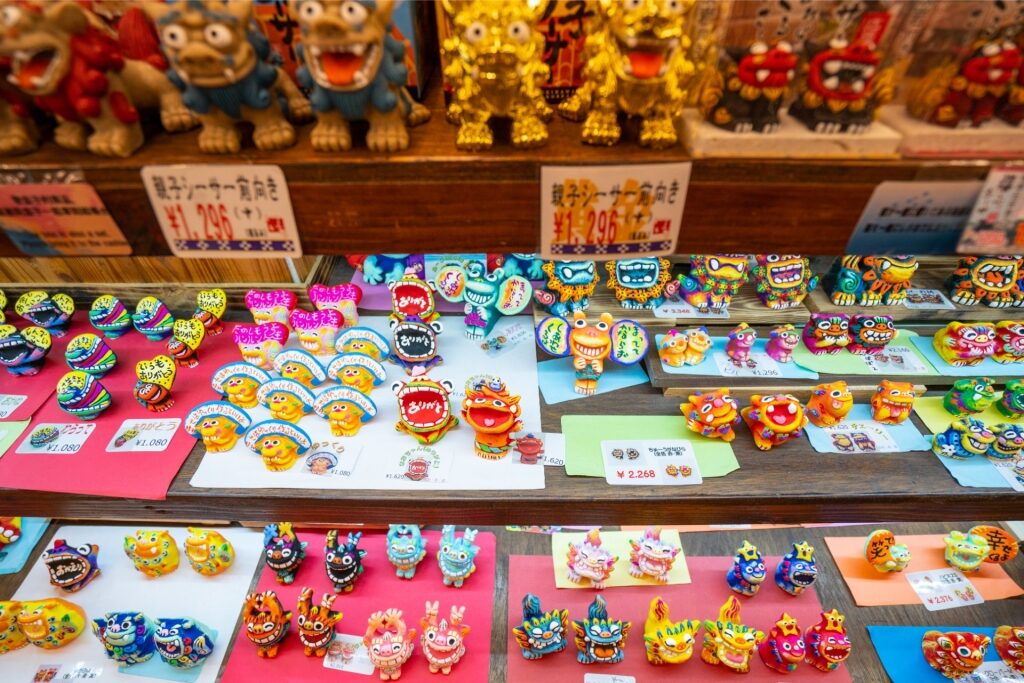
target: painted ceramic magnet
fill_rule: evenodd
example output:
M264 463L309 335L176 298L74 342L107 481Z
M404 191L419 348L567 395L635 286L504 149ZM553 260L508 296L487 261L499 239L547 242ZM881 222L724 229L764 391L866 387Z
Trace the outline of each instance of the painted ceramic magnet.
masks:
M979 304L995 308L1015 307L1020 306L1024 295L1018 283L1020 278L1022 262L1020 256L977 256L961 257L957 267L947 279L946 286L952 303L970 306Z
M732 567L726 576L727 583L732 590L742 595L749 597L756 595L766 577L766 567L763 557L756 547L745 540L742 546L737 550Z
M852 649L852 644L849 639L844 625L845 616L833 609L829 612L822 612L820 621L806 631L804 639L806 643L807 651L805 661L821 671L826 672L834 671L850 656Z
M51 585L67 593L72 593L82 589L100 574L98 559L99 545L86 543L75 547L69 546L64 539L54 539L53 547L43 552L42 561L48 572Z
M1 549L20 540L22 533L22 516L0 516L0 549Z
M994 641L997 653L1002 661L1013 670L1020 673L1024 673L1024 626L1001 625L996 629Z
M977 377L975 378L964 378L956 380L944 396L943 401L943 406L947 412L955 417L981 413L993 404L997 398L993 379L986 377Z
M455 525L443 525L440 546L437 555L437 560L443 576L443 585L461 588L463 584L476 570L475 559L481 548L473 543L478 533L477 529L466 528L461 537L457 536Z
M449 394L453 389L452 383L447 380L436 381L423 376L406 382L396 382L391 387L397 398L399 414L396 430L408 434L424 445L429 445L437 442L451 429L459 424L458 417L452 414Z
M892 316L883 315L858 314L851 316L849 329L851 341L846 348L849 352L860 355L874 355L882 352L888 344L896 338L897 332Z
M792 362L793 352L800 343L800 335L791 323L774 326L769 333L769 338L766 343L766 353L774 360L779 363L787 363Z
M266 591L261 593L249 593L245 598L242 615L246 636L257 648L257 655L262 658L273 658L277 656L280 647L290 629L292 612L286 611L274 591Z
M151 578L157 578L171 573L178 568L180 558L176 541L167 530L137 530L134 535L125 536L123 546L125 553L134 564L136 569Z
M726 667L736 673L747 673L750 669L750 665L759 644L765 637L764 633L742 623L740 612L740 603L732 594L721 607L717 620L704 620L705 631L700 659L709 664Z
M421 534L418 525L404 524L390 524L387 534L387 559L396 567L396 574L399 578L410 579L414 577L417 565L423 560L426 554L426 541Z
M662 363L670 367L682 367L686 365L686 350L688 346L688 336L676 328L672 328L663 335L658 345L659 358Z
M846 255L836 260L825 278L825 288L832 303L838 306L891 306L900 305L906 300L906 290L911 287L911 280L919 265L916 257L911 255Z
M917 394L913 384L909 382L900 382L883 379L876 389L871 399L872 417L877 422L893 425L905 422L911 414Z
M371 394L375 388L382 384L387 378L387 371L382 364L371 356L361 353L345 353L334 358L328 366L327 373L330 378L338 381L341 385L352 388L367 396Z
M604 589L614 569L615 564L619 558L611 554L607 549L602 547L602 540L598 529L593 529L578 543L570 543L568 547L567 560L568 571L566 576L574 583L582 583L588 580L593 588L600 590Z
M439 617L439 603L427 601L425 605L425 615L420 621L421 631L421 644L430 672L448 675L465 654L465 638L471 628L464 623L465 607L452 606L448 617Z
M589 306L590 298L593 294L599 281L595 261L545 261L541 268L547 279L543 289L534 291L535 301L544 309L554 316L567 318L578 311L585 311Z
M313 407L317 415L328 421L333 436L355 436L363 425L375 417L377 413L377 407L371 399L358 391L347 387L333 387L322 392L317 396Z
M608 272L607 287L611 290L621 307L628 309L655 309L665 301L664 289L671 278L671 263L667 258L651 257L606 261L605 266Z
M635 578L642 578L649 577L659 583L667 583L676 557L681 550L681 548L661 539L661 529L657 527L648 527L639 540L630 539L629 574Z
M776 672L784 674L792 673L804 659L806 652L806 646L803 636L796 619L784 612L775 623L758 646L758 652L763 663L770 669Z
M362 559L366 556L367 550L357 547L362 536L362 532L350 532L344 542L339 540L339 533L336 529L332 529L326 534L325 549L325 565L328 578L331 582L336 593L353 591L358 580L365 570Z
M89 314L90 321L94 328L100 331L109 339L115 339L121 337L132 328L132 318L120 300L111 295L102 295L93 301Z
M531 433L526 434L513 440L514 446L514 450L520 455L520 463L525 464L537 464L541 459L545 452L544 447L544 440Z
M393 338L392 351L387 360L402 367L409 376L422 374L443 363L443 358L438 352L437 336L443 329L441 321L426 323L415 316L410 316L401 321L391 320Z
M996 335L996 349L992 357L997 362L1005 364L1024 362L1024 322L1018 321L1000 321L995 325Z
M111 405L112 399L105 387L94 377L84 372L75 370L65 374L57 383L56 394L57 403L63 411L82 420L93 420Z
M415 644L416 629L407 629L401 610L391 608L386 610L374 612L368 619L366 631L363 638L363 643L367 650L367 655L372 665L378 672L381 680L396 680L400 678L403 666L412 656Z
M316 399L313 393L303 385L291 379L275 379L262 385L257 391L257 398L260 404L268 409L273 419L279 421L284 421L296 424L306 415L313 411Z
M65 351L65 359L69 367L73 370L79 370L96 377L101 378L115 367L117 360L116 355L106 342L94 334L89 333L77 335L70 340Z
M991 460L997 462L1012 462L1024 456L1024 427L1011 423L1000 423L993 425L989 428L995 437L994 441L990 444L985 455Z
M760 35L748 44L741 44L726 47L719 69L711 72L697 99L707 122L730 132L744 133L754 132L768 134L776 132L780 125L779 112L784 100L788 95L799 63L791 43L785 39L785 28L781 27L773 42L765 42ZM772 10L766 9L763 15L768 16ZM765 17L759 16L758 23Z
M139 361L136 365L136 375L138 379L134 388L134 396L138 402L152 412L162 412L173 406L174 402L171 391L176 375L175 363L167 356L159 355L150 360Z
M646 354L649 344L647 331L637 322L630 320L615 321L609 312L602 313L597 323L588 324L584 313L576 312L571 322L554 316L543 319L538 325L536 331L537 342L541 349L557 357L572 356L576 379L575 392L584 395L593 395L597 389L597 383L604 371L604 362L608 359L623 365L637 364Z
M802 332L802 338L807 349L813 354L835 354L848 346L851 341L849 327L850 321L849 316L842 314L812 313Z
M810 292L817 286L819 278L813 272L808 258L798 255L759 254L755 256L756 266L750 271L758 297L766 307L775 310L784 310L799 306Z
M174 318L162 301L152 296L146 296L138 302L135 312L131 317L132 323L136 330L144 335L151 341L163 341L171 335L173 330Z
M390 321L401 322L412 317L428 324L434 322L440 317L440 313L436 310L435 297L435 285L424 281L414 273L408 273L399 280L387 283L391 301L391 308Z
M202 322L195 318L177 319L172 326L172 337L167 340L166 349L169 356L173 358L178 367L193 368L199 365L198 350L206 335L206 329Z
M288 327L282 324L273 322L260 325L237 325L232 329L232 340L239 348L243 361L268 371L274 369L273 362L276 357L282 350L289 336Z
M28 645L29 641L19 628L17 617L21 610L21 603L13 600L0 601L0 656L12 652Z
M977 572L988 557L990 550L990 545L984 536L975 533L952 530L943 539L945 547L944 558L948 565L963 572Z
M462 406L461 417L475 433L474 448L476 455L485 459L497 460L505 457L511 451L513 444L511 434L522 430L520 396L509 392L501 378L486 376L477 376L467 381Z
M119 667L126 667L145 662L152 658L155 653L153 637L155 632L155 624L141 612L108 612L103 617L92 620L92 631L103 646L108 658L117 663Z
M257 424L249 429L245 437L245 446L261 457L266 468L272 472L286 471L294 465L300 455L308 451L312 444L309 435L302 429L288 422L272 419Z
M748 278L748 256L744 254L718 254L714 255L690 255L690 274L678 276L677 296L702 312L727 310L732 298L741 288Z
M264 556L266 563L276 574L278 583L287 584L292 584L302 562L306 555L305 550L307 543L300 540L295 532L291 523L281 522L268 524L264 527L263 538Z
M999 401L995 405L996 408L1003 416L1014 419L1018 419L1024 416L1024 380L1016 379L1007 381ZM0 353L2 353L2 348L0 348Z
M274 368L284 379L294 381L311 391L328 379L326 370L317 358L307 351L296 349L286 349L277 354L273 362Z
M17 627L31 645L48 650L63 647L77 638L86 630L87 622L85 610L78 605L60 598L51 597L39 600L22 601L18 603L21 608L16 617Z
M972 417L962 417L951 422L947 429L934 435L932 442L932 452L941 456L960 460L964 460L977 455L985 455L990 447L995 441L995 436L982 421Z
M707 393L697 392L688 397L688 402L680 404L680 411L686 419L687 429L708 438L719 438L728 443L735 439L734 425L740 421L738 406L727 388L720 388Z
M216 336L221 334L224 328L222 319L227 308L227 295L222 289L215 288L208 290L202 290L197 293L196 306L192 317L202 323L207 336Z
M297 622L299 639L303 646L303 651L306 656L324 657L337 636L336 627L343 616L342 612L331 609L338 595L328 593L324 593L319 604L314 604L313 597L313 588L304 588L299 596L297 606Z
M901 572L908 566L911 560L911 555L907 545L897 543L894 535L891 531L884 529L879 529L872 532L866 540L864 552L867 562L877 571L882 573Z
M297 297L293 292L286 290L274 290L270 291L256 290L251 290L245 294L245 304L253 317L254 322L258 325L274 322L284 325L288 325L290 315L297 305Z
M816 385L812 390L806 409L808 420L813 424L820 427L830 427L839 424L847 415L853 407L854 399L845 381L840 380L835 382Z
M342 328L352 328L359 324L358 306L362 299L363 294L361 289L358 285L351 283L343 283L333 286L314 284L307 291L310 301L315 309L319 311L334 310L342 315Z
M951 366L964 367L978 365L983 360L993 355L997 349L995 327L990 323L963 323L952 321L933 335L933 347L942 359Z
M215 576L224 572L233 564L235 557L235 551L230 541L217 531L210 529L205 529L194 527L188 527L188 535L184 541L183 546L187 558L193 570L204 576Z
M442 267L438 272L435 282L437 292L446 300L452 302L465 302L465 336L478 342L489 336L502 316L511 316L520 313L529 305L533 290L530 281L521 276L507 276L501 268L488 273L485 266L477 262L470 262L466 266L450 265Z
M577 661L582 664L612 664L620 662L624 659L624 648L632 622L610 618L604 597L599 594L589 606L587 619L572 621L577 651Z
M752 368L756 366L756 362L751 359L751 351L757 338L757 331L744 322L738 325L729 332L726 347L726 354L734 366L741 367L745 365Z
M523 615L522 623L512 629L515 640L520 647L524 658L528 660L536 660L548 655L562 652L568 644L568 609L542 610L540 598L527 592L522 601Z
M935 630L929 630L922 635L922 650L924 658L928 665L950 680L959 680L969 676L981 666L991 640L987 635L963 631L942 632Z
M700 628L700 621L686 620L675 622L670 618L669 605L660 597L655 597L651 601L644 627L643 637L646 656L649 663L655 665L672 665L685 663L691 659L694 651L695 637Z
M31 326L18 330L12 325L5 324L0 326L0 363L6 368L8 373L17 376L32 376L38 374L42 369L46 357L52 347L52 341L50 333L42 327Z
M213 630L193 618L163 618L156 620L156 629L154 635L154 643L157 653L166 665L179 669L191 669L202 665L214 650L215 639Z
M311 312L296 308L291 314L289 319L292 328L295 332L300 346L306 351L315 355L333 355L337 335L343 324L343 315L334 309L319 310Z
M1001 527L989 525L976 525L969 529L969 534L983 537L989 546L989 551L986 557L985 562L996 564L1003 564L1017 557L1020 551L1020 545L1015 536Z
M249 409L258 406L257 391L261 385L271 381L271 376L263 370L246 362L232 362L224 365L215 372L211 379L211 387L226 400L239 408Z
M368 327L354 327L342 331L338 336L335 343L335 349L338 354L353 353L361 353L383 362L391 355L391 348L386 338L375 330Z
M44 291L34 290L22 294L15 303L15 312L26 320L32 325L44 328L53 336L61 337L66 334L75 310L74 302L68 294L58 293L51 296Z
M787 441L801 436L808 420L803 407L795 396L784 394L774 395L752 395L751 405L741 409L741 417L751 432L756 446L761 450L766 451Z
M782 590L797 597L815 582L818 576L818 571L814 554L814 548L805 542L793 543L793 549L782 558L776 568L775 575L775 582Z

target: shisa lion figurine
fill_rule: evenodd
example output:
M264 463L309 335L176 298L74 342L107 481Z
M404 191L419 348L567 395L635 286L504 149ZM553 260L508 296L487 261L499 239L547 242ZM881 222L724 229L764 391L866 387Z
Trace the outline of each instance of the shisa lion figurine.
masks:
M845 381L840 380L832 383L822 383L812 388L811 396L806 406L807 417L810 422L819 427L831 427L841 423L853 407L854 399Z
M567 556L568 578L575 583L581 583L588 578L592 586L599 590L604 588L612 573L618 557L614 556L606 549L601 547L602 543L598 529L592 529L580 543L569 544Z
M1001 659L1005 664L1015 671L1024 673L1024 626L1002 625L995 630L995 648Z
M648 527L639 541L630 539L629 543L631 548L629 574L635 578L652 577L656 582L667 583L676 557L682 548L662 540L660 527Z
M689 430L708 438L719 438L728 443L735 439L734 425L741 420L736 401L732 398L727 388L720 388L711 392L705 393L698 392L688 397L688 402L680 404L680 410L686 419L686 423Z
M996 330L992 323L981 322L967 323L952 321L935 333L932 339L934 349L945 362L956 367L968 367L978 365L985 359L992 356L997 351Z
M981 666L991 639L986 635L963 631L941 632L933 629L924 633L922 640L922 653L928 665L950 680L958 680L969 676Z
M763 557L756 547L745 540L735 556L733 565L726 577L727 583L732 590L742 595L749 597L756 595L767 574L767 570Z
M803 660L806 653L806 646L798 624L797 620L787 613L783 613L768 633L765 639L759 644L758 651L761 659L765 666L774 671L785 674L792 673Z
M734 47L725 49L730 61L723 71L715 71L701 91L699 105L706 119L717 127L739 133L749 132L772 133L779 128L779 110L790 89L798 61L789 42L779 41L770 45L758 39L748 47Z
M425 615L421 620L421 643L424 655L428 662L430 672L448 675L465 654L464 638L471 628L463 623L465 607L452 606L449 618L438 618L439 603L426 601Z
M764 633L741 623L740 604L735 596L730 596L721 607L717 620L704 620L705 633L701 655L702 660L711 665L722 665L737 673L749 673L751 660L760 642L765 637Z
M570 120L583 120L582 139L585 144L612 145L620 140L619 113L642 118L638 144L655 148L671 147L677 143L676 118L682 109L695 68L687 55L690 45L688 18L695 0L679 0L660 3L602 0L597 6L593 24L585 44L584 82L572 97L560 104L559 113Z
M501 378L481 376L467 380L461 414L462 418L475 432L474 451L481 458L495 460L503 458L511 451L513 444L511 434L522 430L520 395L510 394Z
M519 314L530 304L533 290L530 281L519 275L506 275L501 267L488 273L484 265L474 262L465 265L451 265L441 268L435 280L438 293L446 300L454 303L465 302L465 336L472 340L481 341L491 334L501 317Z
M100 641L108 657L122 667L143 663L152 658L155 653L154 637L155 624L141 612L108 612L103 617L92 620L92 632Z
M249 593L245 598L242 617L246 636L257 648L257 655L261 658L272 658L276 657L283 641L287 635L291 625L292 611L286 611L275 592L270 590L260 593Z
M609 618L606 602L602 595L597 595L589 607L587 619L572 621L575 634L575 643L578 650L577 661L582 664L590 664L597 663L612 664L620 662L624 659L624 649L631 622L620 619Z
M694 650L695 636L700 627L700 622L694 620L672 621L669 614L669 605L660 597L655 597L651 602L645 623L643 636L646 655L649 663L654 665L675 664L682 664L691 658Z
M540 659L546 655L562 652L567 647L568 627L568 609L557 609L542 611L540 600L537 596L527 593L522 600L523 612L523 620L521 624L513 628L513 635L517 643L521 647L523 656L528 660Z
M916 257L908 255L872 255L866 256L846 255L836 261L825 278L825 287L833 304L839 306L890 306L902 304L906 298L906 292L919 265Z
M401 610L391 608L384 611L374 612L369 618L363 641L372 664L378 671L381 680L397 680L401 677L402 667L412 655L415 645L416 629L407 629Z
M299 54L303 64L296 73L300 86L311 92L310 101L318 122L311 135L312 146L316 151L335 152L351 149L350 122L360 120L369 121L366 143L371 152L392 152L406 149L409 144L408 126L426 122L431 115L425 107L413 101L405 87L409 72L404 64L405 45L392 35L391 17L396 3L392 0L365 3L342 0L324 0L317 2L290 0L302 37Z
M836 669L849 657L852 647L844 625L845 617L833 608L830 612L822 612L820 622L808 628L804 637L807 649L805 661L821 671L830 672Z
M452 35L442 43L442 53L448 58L443 77L453 87L453 99L448 111L448 120L459 125L456 141L457 148L464 151L488 150L493 144L493 132L489 124L493 117L511 118L511 140L514 147L529 148L544 145L549 137L545 122L552 112L544 101L541 86L549 77L550 69L543 61L545 37L534 29L545 8L546 4L517 0L513 2L491 2L487 0L442 0L442 4L452 23Z
M1019 284L1022 262L1021 258L1016 256L969 256L960 259L956 268L945 283L950 299L953 303L967 306L980 304L994 308L1019 307L1024 303L1024 293Z
M319 604L313 604L313 589L305 587L300 594L297 605L297 616L298 636L303 645L303 651L306 656L324 657L337 635L336 626L343 616L342 612L331 609L338 595L330 593L324 593Z

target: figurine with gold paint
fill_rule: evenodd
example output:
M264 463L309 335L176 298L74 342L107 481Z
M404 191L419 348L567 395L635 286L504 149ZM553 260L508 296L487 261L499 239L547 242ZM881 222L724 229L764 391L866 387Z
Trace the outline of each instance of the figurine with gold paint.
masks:
M178 568L180 558L176 541L167 530L137 530L134 535L127 535L124 539L124 550L129 559L134 563L136 569L151 578L157 578L171 573Z
M225 571L233 564L235 557L235 551L230 541L217 531L210 529L205 529L194 527L188 527L188 535L183 542L185 554L193 570L202 575L207 577L219 575Z

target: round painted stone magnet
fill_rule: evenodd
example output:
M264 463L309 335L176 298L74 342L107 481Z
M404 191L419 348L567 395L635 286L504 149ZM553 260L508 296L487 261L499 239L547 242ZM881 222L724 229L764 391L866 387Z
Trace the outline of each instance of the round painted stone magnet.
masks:
M102 377L115 367L117 360L116 355L106 342L96 335L91 333L76 335L69 343L65 352L65 358L68 366L75 370L83 371L98 378Z

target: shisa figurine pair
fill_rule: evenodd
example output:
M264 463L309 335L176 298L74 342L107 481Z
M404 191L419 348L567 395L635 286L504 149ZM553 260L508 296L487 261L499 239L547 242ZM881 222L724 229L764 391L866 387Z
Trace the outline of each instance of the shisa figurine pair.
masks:
M851 317L844 314L812 313L810 319L803 329L802 337L806 347L812 354L835 354L844 349L859 355L871 355L880 353L897 337L897 331L892 317L887 315L857 314Z
M177 669L192 669L202 665L213 652L215 643L214 631L193 618L180 618L152 620L141 612L108 612L101 618L92 620L92 631L103 646L108 658L117 663L120 670L149 661L155 653L165 663Z
M587 533L584 539L577 543L570 543L567 554L568 578L575 583L582 583L588 580L593 587L600 590L605 587L613 572L618 559L602 546L602 540L598 528ZM628 573L635 578L648 578L660 583L667 583L676 557L681 548L661 539L661 529L649 526L639 540L630 540L630 552Z
M988 357L1002 364L1024 362L1024 324L1019 321L1001 321L995 324L982 322L974 323L962 323L954 320L933 335L933 346L944 362L956 367L968 367L978 365Z
M174 572L179 565L180 557L176 541L167 530L139 530L133 535L124 536L124 551L137 570L150 578L158 578ZM188 527L188 534L183 545L186 558L193 570L203 576L210 577L219 575L229 569L235 558L235 551L229 540L216 530Z
M775 572L775 582L784 591L797 597L816 581L818 573L813 547L804 542L793 544L793 549L780 560ZM741 595L749 597L756 595L768 574L764 559L756 547L745 540L734 558L732 566L726 576L726 580L732 590Z

